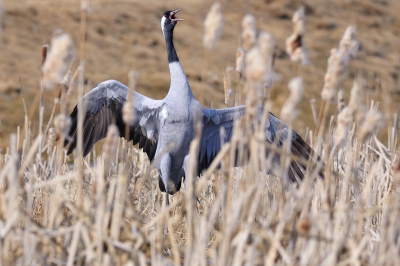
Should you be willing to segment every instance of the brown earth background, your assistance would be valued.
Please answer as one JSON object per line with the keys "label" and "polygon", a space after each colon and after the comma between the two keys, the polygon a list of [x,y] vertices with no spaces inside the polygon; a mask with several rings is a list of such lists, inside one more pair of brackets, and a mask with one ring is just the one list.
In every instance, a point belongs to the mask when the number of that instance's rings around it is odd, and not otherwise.
{"label": "brown earth background", "polygon": [[[175,44],[180,60],[187,75],[195,96],[204,98],[203,104],[207,107],[224,107],[222,78],[226,66],[234,66],[236,50],[238,46],[242,19],[248,12],[256,17],[259,29],[271,32],[277,40],[278,49],[276,71],[280,77],[271,90],[272,112],[279,116],[279,110],[289,94],[287,84],[294,74],[292,65],[285,51],[285,40],[292,32],[292,15],[301,4],[306,8],[306,32],[305,41],[309,50],[310,65],[298,67],[297,72],[303,79],[305,90],[303,99],[299,106],[301,112],[293,127],[303,136],[306,127],[314,128],[308,99],[316,98],[318,107],[330,50],[337,46],[347,26],[354,25],[357,29],[357,37],[361,45],[357,58],[349,64],[346,78],[341,85],[347,101],[352,83],[357,73],[362,73],[366,80],[366,104],[372,99],[380,102],[380,108],[386,115],[386,119],[393,119],[393,113],[397,112],[400,96],[399,84],[400,66],[400,1],[396,0],[315,0],[303,1],[277,0],[221,1],[224,18],[224,26],[222,35],[211,55],[205,72],[205,60],[202,42],[204,29],[203,22],[213,2],[208,0],[176,1],[110,1],[91,1],[91,10],[87,21],[85,55],[85,78],[87,91],[100,82],[109,79],[115,79],[127,84],[129,70],[137,70],[140,74],[137,91],[150,97],[161,99],[166,95],[170,82],[165,45],[160,26],[160,19],[164,11],[181,8],[179,16],[186,20],[177,24],[174,36]],[[37,126],[39,114],[36,106],[32,106],[36,96],[40,91],[41,46],[50,42],[54,30],[61,29],[73,37],[77,56],[79,51],[80,25],[80,0],[3,0],[3,10],[1,15],[2,29],[0,36],[0,148],[8,147],[9,133],[16,132],[17,126],[23,126],[25,113],[22,98],[26,101],[27,110],[33,112],[32,124]],[[45,91],[43,97],[45,119],[50,116],[55,94],[51,91]],[[201,83],[202,72],[206,73],[207,82]],[[77,57],[72,66],[72,72],[76,69],[78,62]],[[78,101],[76,93],[72,99],[72,105]]]}

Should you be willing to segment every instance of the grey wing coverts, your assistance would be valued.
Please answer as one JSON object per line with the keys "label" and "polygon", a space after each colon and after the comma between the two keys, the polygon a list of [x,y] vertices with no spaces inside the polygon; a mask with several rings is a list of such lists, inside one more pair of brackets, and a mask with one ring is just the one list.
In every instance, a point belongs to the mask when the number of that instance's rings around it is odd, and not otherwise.
{"label": "grey wing coverts", "polygon": [[129,91],[128,87],[117,81],[113,80],[109,80],[101,83],[84,96],[74,109],[70,116],[71,120],[71,125],[65,145],[70,144],[67,154],[69,154],[74,150],[77,145],[77,134],[78,112],[85,110],[83,126],[83,155],[86,156],[93,147],[95,143],[106,136],[109,125],[113,124],[117,125],[121,136],[124,136],[128,141],[132,139],[134,144],[139,143],[139,148],[143,148],[144,152],[146,152],[150,160],[152,160],[156,151],[158,131],[156,117],[164,101],[153,100],[138,93],[133,93],[133,103],[135,114],[134,124],[130,126],[130,131],[129,136],[125,136],[125,125],[122,119],[122,108],[127,99]]}
{"label": "grey wing coverts", "polygon": [[[245,114],[245,107],[243,106],[223,109],[203,109],[203,130],[198,163],[199,167],[199,173],[209,166],[221,148],[221,141],[220,130],[223,126],[225,133],[223,142],[229,142],[232,137],[234,122]],[[282,146],[284,142],[288,137],[289,127],[277,118],[271,113],[269,113],[265,126],[265,140],[270,143],[276,142],[278,147]],[[313,152],[311,148],[296,132],[292,130],[292,141],[291,150],[293,154],[304,159],[304,161],[308,161],[313,156]],[[291,160],[289,168],[289,178],[293,181],[298,181],[303,179],[305,173],[306,165],[297,161]],[[279,164],[280,159],[278,154],[275,154],[273,160]],[[263,108],[259,107],[259,117],[262,117]],[[276,136],[279,136],[279,140],[275,141]],[[269,153],[268,148],[265,153]],[[236,166],[239,166],[236,160]],[[320,160],[319,156],[316,160]],[[320,174],[322,177],[322,172]]]}

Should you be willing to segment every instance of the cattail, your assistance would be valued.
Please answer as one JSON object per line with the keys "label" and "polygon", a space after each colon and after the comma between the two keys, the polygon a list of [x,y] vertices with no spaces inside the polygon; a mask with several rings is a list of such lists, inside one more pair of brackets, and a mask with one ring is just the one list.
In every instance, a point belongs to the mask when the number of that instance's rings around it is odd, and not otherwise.
{"label": "cattail", "polygon": [[268,67],[263,58],[260,50],[258,46],[256,46],[246,53],[245,60],[245,71],[244,69],[246,80],[252,88],[258,88],[258,87],[262,82],[266,80],[267,75]]}
{"label": "cattail", "polygon": [[49,53],[47,53],[46,59],[44,63],[42,68],[43,78],[43,86],[45,89],[49,89],[53,88],[54,84],[59,83],[62,81],[73,59],[74,55],[74,48],[72,39],[69,34],[60,34],[62,35],[55,36],[52,40]]}
{"label": "cattail", "polygon": [[243,48],[239,47],[237,50],[236,57],[236,71],[239,75],[239,77],[242,77],[244,70],[244,58],[245,54]]}
{"label": "cattail", "polygon": [[309,64],[308,55],[307,49],[304,41],[305,27],[305,14],[303,6],[294,13],[292,20],[293,24],[293,33],[286,40],[286,51],[290,57],[291,61],[297,63],[304,65]]}
{"label": "cattail", "polygon": [[54,144],[56,137],[56,133],[54,128],[49,128],[48,132],[47,147],[47,154],[50,156],[52,152],[54,145]]}
{"label": "cattail", "polygon": [[217,2],[212,5],[211,9],[207,15],[205,20],[204,22],[205,32],[203,40],[203,45],[206,49],[211,50],[213,49],[216,42],[219,38],[222,32],[223,24],[223,17],[221,11],[221,4]]}
{"label": "cattail", "polygon": [[326,101],[330,101],[331,102],[335,100],[338,88],[341,81],[346,68],[347,62],[346,56],[335,48],[331,50],[331,55],[328,60],[328,64],[327,71],[324,77],[324,82],[325,80],[324,86],[321,93],[321,98]]}
{"label": "cattail", "polygon": [[44,62],[45,64],[46,59],[49,46],[48,44],[44,44],[46,45],[42,45],[42,59],[41,66],[43,66]]}
{"label": "cattail", "polygon": [[362,105],[363,107],[363,96],[364,94],[362,89],[363,85],[363,80],[360,78],[356,78],[353,83],[352,90],[351,88],[349,103],[349,108],[353,111],[351,112],[356,112]]}
{"label": "cattail", "polygon": [[337,120],[337,124],[333,140],[336,147],[341,147],[343,144],[346,137],[347,137],[350,125],[353,119],[352,112],[350,108],[348,107],[344,107],[344,108],[338,115]]}
{"label": "cattail", "polygon": [[71,123],[70,118],[65,116],[64,114],[60,114],[55,117],[53,122],[56,133],[64,137],[66,137],[67,136],[69,127]]}
{"label": "cattail", "polygon": [[107,135],[105,139],[105,141],[103,151],[103,157],[105,165],[105,169],[107,170],[112,159],[115,157],[118,145],[119,137],[119,131],[116,125],[110,125],[108,128]]}
{"label": "cattail", "polygon": [[267,82],[266,87],[269,88],[272,86],[273,72],[273,67],[275,56],[275,51],[276,43],[275,39],[272,34],[269,33],[264,31],[261,31],[259,35],[257,40],[257,44],[259,48],[267,67]]}
{"label": "cattail", "polygon": [[81,10],[86,12],[89,13],[91,12],[90,0],[81,0]]}
{"label": "cattail", "polygon": [[255,19],[253,15],[247,14],[243,19],[242,23],[242,27],[243,29],[241,37],[242,37],[242,46],[244,50],[244,51],[248,51],[253,48],[256,42],[257,34],[256,32]]}
{"label": "cattail", "polygon": [[232,94],[231,78],[233,70],[233,67],[227,67],[226,69],[226,73],[223,80],[224,82],[224,90],[225,102],[227,108],[229,105],[229,99]]}
{"label": "cattail", "polygon": [[366,113],[364,121],[361,126],[358,133],[358,138],[360,142],[363,142],[368,140],[375,132],[383,118],[382,114],[374,109],[371,109]]}
{"label": "cattail", "polygon": [[355,58],[356,55],[359,48],[359,43],[355,35],[356,31],[354,26],[349,26],[345,31],[345,32],[339,44],[339,50],[343,53],[347,55],[349,60]]}
{"label": "cattail", "polygon": [[290,92],[291,92],[289,97],[285,103],[281,111],[281,119],[286,122],[290,122],[294,120],[297,115],[296,106],[300,101],[302,97],[303,87],[302,82],[302,78],[300,77],[296,77],[289,82],[289,88]]}
{"label": "cattail", "polygon": [[126,103],[124,104],[122,112],[123,116],[123,121],[124,121],[126,125],[133,125],[135,121],[135,112],[133,100],[134,94],[134,92],[136,88],[138,77],[138,73],[139,72],[131,70],[128,75],[129,81],[130,90],[129,91]]}
{"label": "cattail", "polygon": [[339,90],[338,95],[338,101],[337,108],[339,114],[344,108],[345,107],[344,94],[343,90]]}

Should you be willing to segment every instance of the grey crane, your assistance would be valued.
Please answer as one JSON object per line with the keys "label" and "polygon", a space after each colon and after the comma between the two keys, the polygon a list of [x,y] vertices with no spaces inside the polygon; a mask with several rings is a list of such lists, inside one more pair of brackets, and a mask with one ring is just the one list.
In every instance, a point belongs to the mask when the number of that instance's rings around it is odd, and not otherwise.
{"label": "grey crane", "polygon": [[[154,164],[160,175],[159,186],[162,191],[171,194],[179,191],[182,179],[187,176],[190,144],[195,136],[194,120],[198,117],[202,118],[202,134],[198,157],[198,173],[210,166],[221,147],[220,140],[220,128],[225,128],[225,141],[229,141],[232,135],[234,121],[245,114],[245,106],[220,109],[213,109],[203,108],[199,102],[194,97],[187,78],[179,61],[173,42],[173,32],[178,20],[183,20],[176,17],[177,10],[165,12],[161,19],[161,26],[166,44],[171,80],[171,84],[167,96],[161,100],[154,100],[136,92],[133,96],[133,104],[136,114],[134,123],[130,125],[130,134],[125,137],[125,130],[126,126],[122,118],[122,108],[128,97],[129,88],[117,81],[113,80],[104,81],[88,92],[76,106],[70,116],[72,122],[65,145],[69,144],[68,155],[74,150],[77,144],[77,127],[78,113],[86,103],[86,113],[84,117],[83,142],[83,155],[86,156],[90,151],[96,142],[105,137],[110,124],[116,124],[119,129],[120,135],[142,148],[150,160],[161,156]],[[265,140],[271,143],[279,136],[277,143],[281,146],[288,135],[288,126],[270,113],[265,128]],[[312,151],[311,147],[293,130],[291,149],[292,153],[308,160]],[[290,165],[289,174],[290,179],[294,181],[304,177],[305,164],[293,160]],[[172,144],[171,149],[164,153],[164,149]]]}

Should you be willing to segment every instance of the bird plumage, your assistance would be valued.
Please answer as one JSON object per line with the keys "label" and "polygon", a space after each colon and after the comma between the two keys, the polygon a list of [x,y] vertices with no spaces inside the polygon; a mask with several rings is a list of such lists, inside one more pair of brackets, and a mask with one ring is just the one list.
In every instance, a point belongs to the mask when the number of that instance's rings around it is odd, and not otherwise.
{"label": "bird plumage", "polygon": [[[221,140],[220,131],[223,126],[225,133],[224,142],[229,142],[232,136],[234,121],[245,115],[245,106],[220,109],[212,109],[202,108],[200,104],[194,97],[187,78],[180,63],[173,44],[173,31],[178,19],[174,16],[179,10],[165,12],[162,18],[162,28],[166,43],[171,79],[171,85],[167,96],[161,100],[153,100],[137,92],[133,92],[133,103],[135,114],[134,122],[130,125],[129,135],[125,137],[125,130],[126,126],[122,118],[122,109],[127,99],[129,92],[129,88],[118,81],[110,80],[101,83],[83,97],[70,115],[72,122],[65,145],[69,144],[68,155],[75,149],[77,141],[77,122],[79,110],[85,110],[83,136],[83,156],[87,155],[97,141],[105,137],[109,125],[116,124],[121,135],[139,145],[151,160],[157,157],[155,165],[160,174],[159,186],[162,191],[172,194],[180,189],[181,181],[187,174],[190,143],[195,138],[195,121],[200,117],[203,126],[198,158],[198,165],[199,173],[209,166],[221,148]],[[265,140],[272,143],[278,135],[277,146],[282,146],[284,141],[288,137],[289,127],[270,113],[265,126]],[[307,161],[313,152],[310,146],[293,130],[291,152]],[[292,181],[300,179],[304,176],[305,164],[292,160],[290,164],[289,176]],[[279,161],[279,157],[276,153],[273,159]],[[264,112],[260,106],[259,113]]]}

